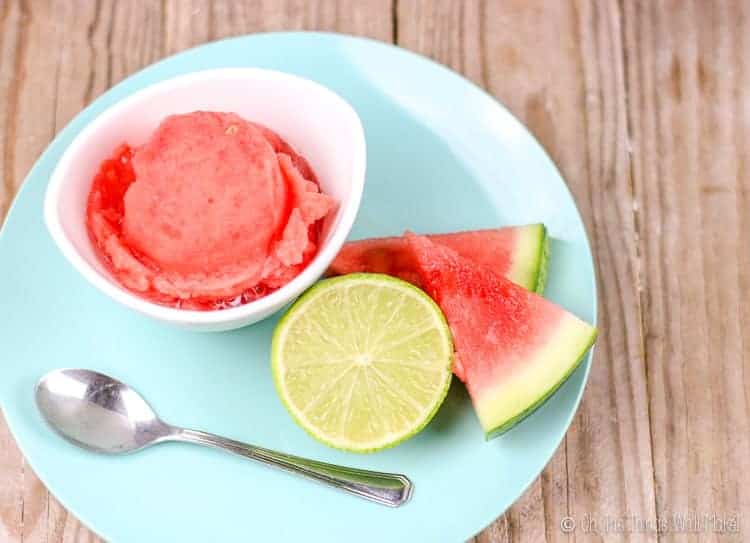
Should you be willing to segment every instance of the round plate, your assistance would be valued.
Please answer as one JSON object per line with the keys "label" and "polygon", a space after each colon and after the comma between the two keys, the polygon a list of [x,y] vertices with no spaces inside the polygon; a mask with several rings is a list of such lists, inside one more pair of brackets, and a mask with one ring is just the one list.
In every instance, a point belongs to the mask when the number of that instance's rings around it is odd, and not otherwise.
{"label": "round plate", "polygon": [[[260,34],[208,44],[157,63],[114,87],[77,116],[56,138],[31,171],[0,235],[3,373],[0,383],[0,399],[10,429],[35,472],[66,507],[108,541],[244,541],[461,541],[481,530],[512,504],[543,469],[566,431],[583,391],[591,357],[538,412],[504,436],[486,443],[463,386],[454,380],[448,398],[431,424],[418,436],[393,449],[369,455],[338,452],[316,442],[294,424],[276,396],[269,367],[269,344],[276,317],[235,332],[206,334],[193,333],[159,324],[114,303],[79,277],[54,246],[42,223],[42,204],[46,183],[63,150],[86,124],[109,105],[156,81],[202,68],[256,66],[288,71],[322,83],[348,99],[362,117],[368,145],[367,186],[352,238],[403,233],[405,229],[428,233],[544,221],[553,237],[547,296],[587,321],[595,322],[596,298],[592,258],[581,219],[562,178],[541,147],[515,118],[483,91],[452,72],[424,58],[386,44],[344,36],[313,33]],[[339,464],[408,474],[416,484],[413,499],[400,509],[389,509],[221,452],[183,444],[166,444],[124,457],[101,456],[75,448],[47,429],[33,404],[33,386],[42,374],[58,367],[86,367],[113,375],[136,387],[168,422],[203,429],[271,448]]]}

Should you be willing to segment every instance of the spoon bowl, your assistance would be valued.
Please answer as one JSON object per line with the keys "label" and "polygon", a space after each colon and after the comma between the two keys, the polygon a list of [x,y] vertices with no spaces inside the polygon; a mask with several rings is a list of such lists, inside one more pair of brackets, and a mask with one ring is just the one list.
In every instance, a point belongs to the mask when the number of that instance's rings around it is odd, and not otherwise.
{"label": "spoon bowl", "polygon": [[65,369],[50,372],[38,382],[35,392],[37,405],[46,422],[63,437],[80,446],[96,452],[112,454],[134,452],[166,438],[175,430],[160,420],[154,411],[140,395],[124,383],[105,375],[90,370],[76,369]]}
{"label": "spoon bowl", "polygon": [[133,389],[116,379],[91,370],[81,369],[60,369],[48,373],[38,382],[35,392],[36,404],[46,422],[59,434],[71,443],[95,452],[110,454],[130,453],[163,441],[181,441],[214,447],[324,483],[372,501],[393,507],[399,506],[409,500],[413,486],[407,476],[345,467],[289,455],[196,430],[181,428],[163,422],[144,399]]}

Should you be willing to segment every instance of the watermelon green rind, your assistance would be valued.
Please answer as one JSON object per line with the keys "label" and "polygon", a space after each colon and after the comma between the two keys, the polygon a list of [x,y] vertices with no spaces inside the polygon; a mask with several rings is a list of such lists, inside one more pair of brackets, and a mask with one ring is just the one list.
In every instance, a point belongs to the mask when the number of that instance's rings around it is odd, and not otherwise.
{"label": "watermelon green rind", "polygon": [[539,263],[537,267],[537,276],[535,282],[535,287],[533,291],[540,295],[543,295],[547,280],[548,274],[548,267],[550,251],[550,247],[549,238],[546,227],[542,224],[540,224],[541,230],[541,234],[543,238],[540,244],[539,255]]}
{"label": "watermelon green rind", "polygon": [[485,432],[485,437],[488,441],[493,438],[505,433],[531,415],[546,403],[554,394],[571,376],[578,368],[585,359],[587,354],[596,341],[598,333],[597,328],[592,328],[588,341],[585,343],[585,347],[577,360],[560,380],[533,404],[520,413],[499,426]]}

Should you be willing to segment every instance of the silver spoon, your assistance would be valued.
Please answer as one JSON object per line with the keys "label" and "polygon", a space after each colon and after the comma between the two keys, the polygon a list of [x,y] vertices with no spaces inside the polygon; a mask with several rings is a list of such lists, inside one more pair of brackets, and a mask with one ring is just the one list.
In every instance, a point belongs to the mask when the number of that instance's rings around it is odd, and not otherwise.
{"label": "silver spoon", "polygon": [[50,372],[38,382],[35,394],[36,404],[48,424],[65,439],[83,448],[97,452],[114,454],[134,452],[154,444],[167,441],[189,442],[214,447],[301,475],[385,505],[396,507],[409,500],[413,486],[411,481],[403,475],[349,468],[288,455],[199,431],[176,427],[161,421],[152,409],[138,393],[123,383],[106,375],[85,369],[64,369]]}

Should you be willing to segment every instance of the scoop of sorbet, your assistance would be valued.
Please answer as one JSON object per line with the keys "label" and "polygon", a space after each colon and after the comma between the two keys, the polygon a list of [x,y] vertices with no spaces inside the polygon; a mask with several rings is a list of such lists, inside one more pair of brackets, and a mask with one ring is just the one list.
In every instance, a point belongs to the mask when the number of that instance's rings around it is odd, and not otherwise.
{"label": "scoop of sorbet", "polygon": [[307,162],[273,132],[230,113],[196,112],[165,118],[146,144],[134,150],[131,161],[134,180],[126,189],[119,208],[122,215],[112,220],[112,210],[102,209],[97,217],[95,191],[107,179],[95,181],[89,201],[89,231],[120,281],[127,287],[159,302],[195,302],[220,305],[229,300],[250,301],[249,293],[267,292],[283,285],[299,273],[317,250],[317,224],[334,207],[334,200],[320,192],[314,175]]}

